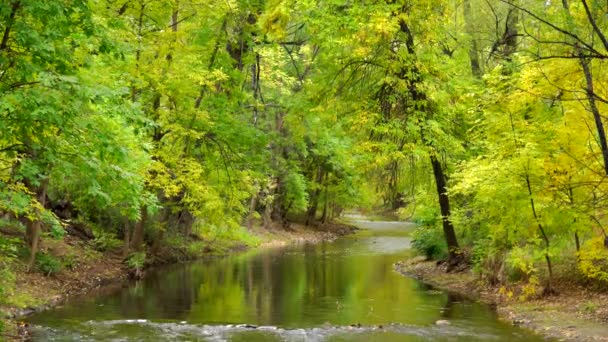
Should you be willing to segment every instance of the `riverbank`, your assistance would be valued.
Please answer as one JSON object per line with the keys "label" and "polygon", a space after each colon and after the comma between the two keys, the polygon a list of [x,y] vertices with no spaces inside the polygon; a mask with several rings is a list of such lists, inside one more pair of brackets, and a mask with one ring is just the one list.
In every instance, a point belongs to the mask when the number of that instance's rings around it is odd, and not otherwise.
{"label": "riverbank", "polygon": [[416,278],[439,289],[484,302],[494,307],[501,320],[532,330],[540,335],[564,341],[608,341],[608,294],[594,291],[570,284],[565,288],[558,289],[558,294],[547,297],[541,297],[523,300],[517,295],[523,289],[490,286],[479,281],[478,277],[470,270],[453,273],[446,273],[445,268],[434,261],[429,261],[419,257],[400,262],[395,265],[396,270],[404,275]]}
{"label": "riverbank", "polygon": [[253,233],[263,241],[257,248],[265,249],[270,248],[283,247],[291,244],[304,243],[319,243],[325,241],[333,241],[339,237],[353,233],[357,228],[351,225],[343,223],[338,223],[334,222],[321,225],[314,228],[308,227],[302,224],[295,223],[291,223],[288,230],[277,227],[266,229],[259,227],[252,229]]}
{"label": "riverbank", "polygon": [[[25,263],[18,263],[13,270],[16,276],[14,289],[8,301],[9,305],[0,308],[4,318],[5,330],[0,337],[0,341],[19,341],[27,339],[27,326],[20,322],[19,318],[59,305],[68,299],[113,284],[119,284],[127,280],[132,270],[127,264],[119,249],[100,252],[92,247],[90,242],[69,235],[59,240],[45,239],[42,244],[45,253],[64,259],[68,256],[74,262],[49,276],[39,272],[26,272]],[[353,232],[355,228],[345,223],[333,223],[311,228],[293,222],[287,231],[276,226],[269,229],[254,226],[250,232],[256,241],[256,245],[248,245],[241,242],[216,248],[217,241],[196,241],[192,244],[200,249],[195,253],[186,253],[181,250],[173,250],[166,248],[148,256],[145,267],[149,268],[168,263],[183,262],[207,255],[218,255],[236,253],[252,248],[265,249],[275,248],[300,243],[318,243],[324,241],[330,241]]]}

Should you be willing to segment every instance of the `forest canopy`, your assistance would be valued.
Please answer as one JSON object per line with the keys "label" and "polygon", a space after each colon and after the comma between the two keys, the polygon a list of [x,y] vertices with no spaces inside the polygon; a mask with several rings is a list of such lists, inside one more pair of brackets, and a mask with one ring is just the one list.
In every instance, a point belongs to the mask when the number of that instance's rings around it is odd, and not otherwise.
{"label": "forest canopy", "polygon": [[492,284],[519,279],[551,290],[555,269],[574,262],[581,278],[608,282],[607,204],[608,148],[604,124],[608,103],[608,80],[603,68],[608,58],[608,2],[595,0],[387,0],[379,1],[245,0],[210,1],[190,0],[10,0],[0,3],[0,230],[0,268],[4,271],[17,257],[15,246],[23,240],[29,252],[28,266],[33,267],[41,235],[60,239],[68,230],[123,242],[125,254],[150,250],[183,238],[235,233],[258,222],[287,228],[294,219],[313,225],[326,223],[348,209],[390,210],[419,223],[413,246],[432,257],[447,258],[453,267],[467,260]]}

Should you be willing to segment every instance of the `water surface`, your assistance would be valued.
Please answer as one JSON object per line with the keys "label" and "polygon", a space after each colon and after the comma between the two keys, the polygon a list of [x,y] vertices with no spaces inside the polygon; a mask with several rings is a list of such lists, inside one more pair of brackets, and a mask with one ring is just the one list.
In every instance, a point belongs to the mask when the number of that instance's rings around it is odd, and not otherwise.
{"label": "water surface", "polygon": [[[372,222],[359,219],[353,222],[362,229],[353,235],[341,238],[332,243],[292,246],[286,248],[252,252],[220,258],[214,258],[158,269],[144,279],[104,293],[76,299],[61,307],[30,317],[35,340],[74,341],[163,341],[169,340],[192,341],[541,341],[538,337],[524,330],[499,322],[491,308],[429,287],[415,280],[400,275],[392,269],[394,263],[410,256],[408,233],[414,228],[411,224],[392,222]],[[450,325],[436,325],[437,320],[448,320]]]}

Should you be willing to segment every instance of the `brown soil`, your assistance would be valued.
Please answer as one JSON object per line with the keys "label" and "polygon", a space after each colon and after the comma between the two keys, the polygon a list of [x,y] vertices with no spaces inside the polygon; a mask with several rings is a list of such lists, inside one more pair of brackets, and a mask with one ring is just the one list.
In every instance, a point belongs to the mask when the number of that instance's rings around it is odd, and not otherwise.
{"label": "brown soil", "polygon": [[400,262],[395,265],[397,271],[405,275],[413,277],[440,289],[460,294],[489,304],[495,307],[499,317],[503,320],[522,327],[530,329],[541,335],[565,341],[608,341],[608,294],[589,290],[577,285],[569,284],[558,287],[556,295],[546,296],[536,296],[526,299],[521,296],[525,292],[523,286],[506,287],[502,286],[491,286],[483,282],[470,270],[464,270],[454,273],[447,273],[444,266],[420,257]]}
{"label": "brown soil", "polygon": [[42,310],[60,303],[68,297],[84,293],[104,285],[126,279],[127,269],[124,265],[123,258],[116,253],[109,253],[103,254],[86,247],[83,241],[67,235],[64,240],[44,240],[42,252],[46,252],[58,257],[69,255],[74,261],[70,268],[64,267],[60,272],[47,276],[38,272],[26,272],[24,265],[19,265],[16,271],[16,283],[13,301],[16,306],[2,309],[3,312],[8,313],[9,317],[18,317]]}
{"label": "brown soil", "polygon": [[277,226],[275,226],[270,229],[265,229],[261,227],[255,227],[252,232],[264,241],[258,248],[265,248],[280,247],[296,243],[318,243],[324,241],[332,241],[341,236],[353,233],[356,227],[340,223],[329,223],[313,227],[308,227],[299,223],[291,223],[288,229],[283,229]]}

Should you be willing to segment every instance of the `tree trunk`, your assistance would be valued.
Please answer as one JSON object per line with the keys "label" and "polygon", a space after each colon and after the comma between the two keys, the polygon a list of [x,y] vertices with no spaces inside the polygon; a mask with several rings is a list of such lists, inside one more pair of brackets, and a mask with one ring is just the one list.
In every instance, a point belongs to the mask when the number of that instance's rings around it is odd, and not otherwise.
{"label": "tree trunk", "polygon": [[[40,219],[36,219],[32,221],[28,221],[26,225],[26,239],[30,248],[30,256],[28,261],[27,268],[28,272],[31,271],[35,261],[35,259],[39,246],[42,228],[42,223]],[[46,199],[48,184],[48,177],[41,182],[41,183],[38,189],[37,194],[37,199],[41,206],[43,211],[46,204]]]}
{"label": "tree trunk", "polygon": [[324,205],[322,214],[321,221],[323,224],[327,223],[328,215],[328,200],[329,202],[328,195],[328,186],[329,185],[325,184],[324,191]]}
{"label": "tree trunk", "polygon": [[[513,5],[509,9],[507,16],[506,23],[505,31],[503,35],[503,38],[505,46],[504,55],[507,60],[510,61],[514,52],[517,50],[517,43],[518,31],[517,26],[519,19],[519,11]],[[512,4],[514,0],[508,0],[509,4]]]}
{"label": "tree trunk", "polygon": [[179,212],[178,217],[178,225],[182,230],[185,237],[189,237],[192,233],[192,229],[194,222],[194,216],[187,209],[183,209]]}
{"label": "tree trunk", "polygon": [[270,229],[272,225],[272,205],[271,203],[267,203],[264,208],[263,219],[263,224],[265,229]]}
{"label": "tree trunk", "polygon": [[165,229],[161,228],[156,231],[155,235],[154,240],[151,247],[151,253],[153,254],[157,254],[160,249],[162,245],[162,242],[164,238],[164,230]]}
{"label": "tree trunk", "polygon": [[389,190],[388,190],[391,209],[395,210],[399,209],[402,205],[402,195],[399,189],[399,165],[398,161],[392,161],[389,166],[389,172],[390,176],[389,183]]}
{"label": "tree trunk", "polygon": [[590,60],[583,56],[583,52],[579,49],[578,50],[579,60],[583,70],[586,82],[586,94],[589,105],[589,109],[593,115],[596,128],[598,135],[600,147],[602,154],[605,174],[608,175],[608,145],[604,125],[602,121],[602,117],[596,102],[593,77],[590,66]]}
{"label": "tree trunk", "polygon": [[[155,233],[151,248],[151,254],[157,254],[158,251],[160,251],[163,245],[164,236],[168,226],[168,222],[170,219],[171,211],[168,207],[163,207],[159,212],[152,220],[159,223],[159,228],[154,230],[154,234]],[[161,197],[159,194],[159,198]]]}
{"label": "tree trunk", "polygon": [[144,232],[145,226],[147,219],[147,210],[146,206],[142,206],[140,210],[140,220],[136,223],[132,233],[132,237],[130,243],[131,248],[137,251],[141,251],[143,242]]}
{"label": "tree trunk", "polygon": [[[447,189],[446,178],[441,163],[434,154],[436,149],[432,141],[426,138],[424,132],[424,127],[420,126],[421,139],[430,150],[430,158],[436,185],[441,215],[444,234],[448,250],[448,271],[462,262],[462,256],[453,225],[450,219],[451,214],[449,197],[447,193]],[[422,82],[422,76],[415,64],[409,68],[403,68],[400,73],[400,78],[408,80],[408,90],[412,98],[415,102],[415,109],[419,110],[426,113],[428,119],[432,117],[433,111],[430,101],[423,90],[417,88]],[[415,47],[413,34],[404,18],[399,21],[400,30],[406,35],[406,46],[409,54],[415,57]]]}
{"label": "tree trunk", "polygon": [[314,190],[311,197],[311,201],[308,209],[306,215],[306,220],[305,225],[310,226],[315,220],[315,218],[318,207],[318,202],[321,190],[320,185],[323,183],[324,175],[324,171],[321,165],[319,165],[317,173],[316,182],[319,186],[319,187]]}
{"label": "tree trunk", "polygon": [[552,285],[553,272],[552,267],[552,263],[549,254],[550,241],[541,223],[536,211],[531,186],[529,175],[527,172],[525,176],[526,183],[530,198],[531,208],[534,218],[537,223],[539,231],[543,240],[545,244],[545,253],[544,255],[549,275],[547,285],[544,290],[544,294],[551,294],[556,293]]}
{"label": "tree trunk", "polygon": [[27,268],[28,272],[32,270],[39,245],[39,243],[41,232],[41,223],[38,219],[34,221],[31,221],[27,224],[26,229],[26,233],[28,236],[28,240],[30,240],[30,256],[28,261]]}
{"label": "tree trunk", "polygon": [[253,226],[254,214],[256,209],[258,194],[257,192],[253,194],[250,200],[249,206],[249,210],[248,214],[246,218],[246,225],[249,230],[252,230]]}
{"label": "tree trunk", "polygon": [[482,73],[479,55],[477,41],[474,36],[475,29],[474,27],[476,23],[473,18],[471,12],[471,0],[463,0],[463,5],[464,19],[466,23],[466,30],[469,37],[471,41],[470,42],[469,51],[468,51],[471,70],[472,74],[477,78],[481,78]]}
{"label": "tree trunk", "polygon": [[460,262],[461,257],[459,249],[459,246],[453,225],[450,219],[450,214],[451,216],[449,198],[447,194],[447,188],[446,181],[442,166],[436,156],[432,155],[430,157],[437,190],[443,226],[443,230],[448,249],[449,265],[455,265]]}
{"label": "tree trunk", "polygon": [[277,134],[278,140],[271,142],[270,147],[272,154],[271,164],[276,172],[276,186],[274,190],[274,194],[272,218],[275,220],[279,221],[284,228],[288,228],[288,223],[286,219],[286,205],[285,186],[284,182],[286,174],[284,163],[280,160],[288,160],[289,157],[284,143],[288,137],[288,133],[285,124],[285,118],[287,114],[285,111],[281,110],[275,114],[275,124],[274,129]]}
{"label": "tree trunk", "polygon": [[[580,251],[580,241],[578,233],[578,230],[575,229],[574,236],[575,240],[575,244],[577,253]],[[568,190],[568,195],[570,203],[570,204],[573,208],[574,204],[574,201],[573,188],[570,186]],[[573,223],[575,224],[577,220],[574,217]],[[577,254],[577,262],[579,258]]]}
{"label": "tree trunk", "polygon": [[129,220],[125,218],[124,221],[124,228],[123,235],[124,233],[123,248],[123,257],[126,258],[129,256],[130,250],[130,242],[131,232],[129,226]]}
{"label": "tree trunk", "polygon": [[3,34],[2,39],[0,43],[0,51],[5,50],[8,48],[8,43],[12,27],[15,21],[15,17],[17,12],[21,5],[21,1],[14,1],[12,4],[11,8],[11,12]]}
{"label": "tree trunk", "polygon": [[[591,60],[587,57],[585,57],[585,53],[576,42],[572,44],[575,46],[575,53],[579,58],[579,62],[582,68],[585,79],[585,90],[587,99],[589,106],[588,110],[592,113],[598,135],[599,143],[603,159],[604,173],[608,176],[608,144],[601,113],[597,104],[594,86],[593,74],[590,66]],[[562,0],[562,5],[568,16],[570,21],[570,29],[573,29],[572,18],[570,11],[568,0]],[[588,17],[590,22],[594,28],[597,26],[588,12]],[[601,34],[601,31],[595,31],[598,32]],[[587,7],[586,3],[583,4]]]}
{"label": "tree trunk", "polygon": [[284,187],[282,181],[282,177],[278,174],[275,179],[275,183],[278,184],[274,190],[274,194],[273,201],[271,207],[272,208],[271,215],[272,220],[276,222],[281,222],[284,214],[284,209],[283,205],[284,197]]}

